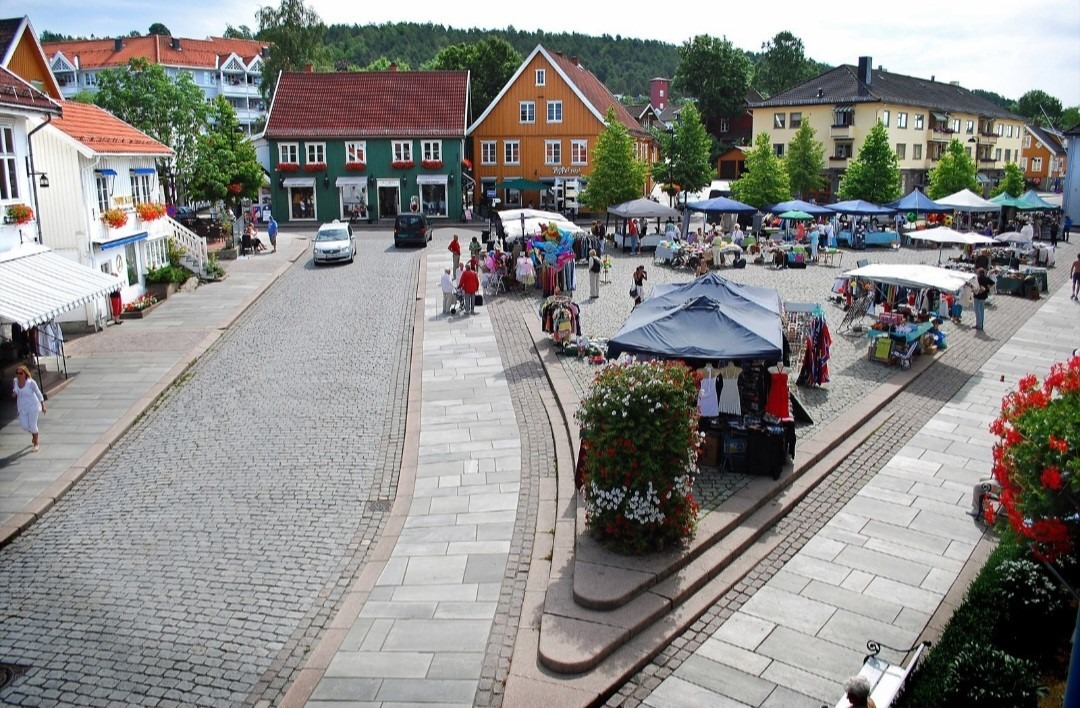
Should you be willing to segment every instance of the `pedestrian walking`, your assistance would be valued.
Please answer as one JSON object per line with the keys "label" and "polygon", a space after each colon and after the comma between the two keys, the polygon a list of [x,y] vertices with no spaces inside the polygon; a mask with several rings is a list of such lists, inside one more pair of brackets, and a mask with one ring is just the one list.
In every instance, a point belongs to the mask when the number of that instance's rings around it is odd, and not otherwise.
{"label": "pedestrian walking", "polygon": [[980,267],[976,272],[976,280],[975,293],[973,297],[975,317],[976,321],[974,329],[982,331],[984,328],[984,321],[985,305],[990,293],[990,288],[994,283],[986,274],[986,270]]}
{"label": "pedestrian walking", "polygon": [[589,279],[590,289],[590,298],[599,298],[600,280],[600,275],[603,269],[603,264],[595,249],[590,249],[588,256]]}
{"label": "pedestrian walking", "polygon": [[459,286],[462,290],[464,303],[463,309],[466,314],[474,314],[475,301],[475,297],[480,288],[480,284],[478,276],[472,266],[468,265],[462,274],[460,279]]}
{"label": "pedestrian walking", "polygon": [[1057,219],[1051,219],[1049,228],[1051,245],[1056,248],[1058,240],[1059,226]]}
{"label": "pedestrian walking", "polygon": [[13,382],[12,397],[16,399],[19,422],[22,430],[30,433],[32,437],[33,452],[40,451],[38,422],[39,414],[46,413],[45,399],[36,381],[31,377],[29,369],[24,365],[20,364],[16,369],[16,376]]}
{"label": "pedestrian walking", "polygon": [[632,277],[633,285],[630,291],[631,296],[634,297],[634,308],[644,300],[644,283],[648,280],[647,272],[644,265],[638,265]]}
{"label": "pedestrian walking", "polygon": [[451,269],[445,268],[440,279],[440,287],[443,297],[442,314],[447,315],[451,314],[453,306],[455,302],[455,285],[452,276]]}
{"label": "pedestrian walking", "polygon": [[471,241],[469,245],[469,250],[471,258],[475,261],[478,262],[482,248],[476,236],[473,236]]}
{"label": "pedestrian walking", "polygon": [[458,236],[457,234],[454,234],[451,243],[449,244],[448,249],[452,254],[453,260],[453,269],[456,273],[460,264],[461,258],[461,247]]}
{"label": "pedestrian walking", "polygon": [[271,214],[267,229],[268,238],[272,248],[272,252],[276,252],[277,248],[277,244],[278,224]]}
{"label": "pedestrian walking", "polygon": [[638,234],[639,230],[638,224],[635,219],[630,219],[627,225],[627,229],[630,239],[630,251],[632,255],[636,255],[639,250],[639,238]]}
{"label": "pedestrian walking", "polygon": [[1071,299],[1076,300],[1080,297],[1080,253],[1078,253],[1076,260],[1072,263],[1071,270],[1072,292]]}

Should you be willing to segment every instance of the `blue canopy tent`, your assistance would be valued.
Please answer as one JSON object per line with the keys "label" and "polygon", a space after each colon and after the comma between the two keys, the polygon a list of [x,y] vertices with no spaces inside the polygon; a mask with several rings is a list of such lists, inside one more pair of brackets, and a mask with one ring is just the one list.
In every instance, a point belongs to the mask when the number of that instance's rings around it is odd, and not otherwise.
{"label": "blue canopy tent", "polygon": [[607,358],[616,358],[623,353],[669,359],[681,359],[693,365],[703,362],[730,360],[745,361],[750,360],[781,361],[783,354],[783,338],[779,316],[750,301],[743,301],[739,306],[704,296],[699,296],[672,307],[639,307],[633,311],[622,327],[608,342]]}
{"label": "blue canopy tent", "polygon": [[1023,202],[1026,205],[1019,208],[1029,210],[1054,210],[1060,208],[1042,199],[1034,190],[1029,190],[1019,197],[1019,201]]}
{"label": "blue canopy tent", "polygon": [[813,216],[830,216],[834,210],[830,207],[820,205],[801,200],[791,200],[768,206],[768,211],[774,214],[779,214],[790,211],[802,211]]}
{"label": "blue canopy tent", "polygon": [[733,282],[725,279],[715,273],[709,273],[686,283],[658,285],[653,287],[649,295],[636,309],[662,308],[669,309],[692,299],[705,296],[736,308],[743,302],[753,303],[765,310],[779,316],[781,311],[781,299],[777,290],[765,287]]}
{"label": "blue canopy tent", "polygon": [[952,211],[951,207],[943,206],[931,200],[919,189],[915,188],[912,192],[895,202],[889,203],[887,206],[904,213],[912,212],[917,213],[947,213]]}
{"label": "blue canopy tent", "polygon": [[894,214],[896,209],[884,206],[879,206],[867,201],[859,200],[848,200],[829,205],[829,208],[838,213],[859,216],[884,216]]}
{"label": "blue canopy tent", "polygon": [[712,214],[752,214],[756,212],[757,208],[748,205],[726,197],[721,196],[706,200],[688,203],[685,208],[688,210]]}

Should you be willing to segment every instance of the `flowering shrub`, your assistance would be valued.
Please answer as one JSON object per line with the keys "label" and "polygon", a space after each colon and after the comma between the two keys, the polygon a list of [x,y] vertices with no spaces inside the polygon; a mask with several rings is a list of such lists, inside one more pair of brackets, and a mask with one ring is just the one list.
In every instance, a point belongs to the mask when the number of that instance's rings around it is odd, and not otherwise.
{"label": "flowering shrub", "polygon": [[136,211],[140,219],[147,221],[151,221],[165,216],[167,212],[166,206],[158,202],[144,202],[136,205]]}
{"label": "flowering shrub", "polygon": [[308,163],[304,165],[304,172],[316,172],[325,171],[327,167],[326,162],[314,162],[312,163]]}
{"label": "flowering shrub", "polygon": [[[1029,542],[1036,557],[1050,562],[1072,551],[1080,534],[1080,429],[1080,356],[1075,356],[1067,363],[1055,363],[1041,385],[1033,374],[1020,379],[1018,389],[1003,397],[1001,414],[990,426],[991,432],[999,438],[993,449],[993,476],[1001,485],[1001,503],[1008,525],[1022,538]],[[992,513],[987,521],[995,521]]]}
{"label": "flowering shrub", "polygon": [[410,160],[396,160],[391,162],[391,169],[412,169],[415,165],[414,161]]}
{"label": "flowering shrub", "polygon": [[582,428],[586,521],[594,537],[616,552],[638,554],[659,550],[688,538],[694,531],[698,507],[692,492],[699,443],[696,374],[680,362],[633,362],[606,365],[596,376],[591,392],[583,401],[576,416]]}
{"label": "flowering shrub", "polygon": [[239,183],[230,183],[226,188],[228,192],[235,195],[239,195],[243,190],[243,185]]}
{"label": "flowering shrub", "polygon": [[100,219],[102,222],[111,228],[120,228],[127,224],[128,216],[124,210],[116,208],[111,208],[102,212]]}
{"label": "flowering shrub", "polygon": [[366,169],[366,163],[357,161],[358,162],[345,162],[345,170],[356,171],[362,171]]}
{"label": "flowering shrub", "polygon": [[297,172],[299,169],[299,163],[277,163],[276,168],[279,172]]}
{"label": "flowering shrub", "polygon": [[25,204],[18,203],[10,205],[6,208],[6,215],[9,220],[20,225],[30,222],[34,217],[34,213],[31,207]]}
{"label": "flowering shrub", "polygon": [[145,310],[153,305],[157,304],[158,300],[154,295],[143,295],[135,300],[124,305],[124,312],[135,312]]}
{"label": "flowering shrub", "polygon": [[442,169],[444,166],[444,162],[441,160],[422,160],[421,163],[422,167],[426,169]]}

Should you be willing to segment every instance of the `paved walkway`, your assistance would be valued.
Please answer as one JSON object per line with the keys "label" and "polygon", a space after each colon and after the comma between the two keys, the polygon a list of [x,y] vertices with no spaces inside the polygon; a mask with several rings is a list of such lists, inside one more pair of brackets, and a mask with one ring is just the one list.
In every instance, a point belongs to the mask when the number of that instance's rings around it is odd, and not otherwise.
{"label": "paved walkway", "polygon": [[855,496],[802,549],[643,701],[651,706],[785,706],[814,708],[839,699],[842,681],[859,670],[868,638],[896,647],[913,646],[945,598],[983,534],[966,513],[970,505],[972,485],[989,474],[992,438],[986,428],[999,411],[1001,397],[1029,371],[1044,376],[1052,362],[1066,359],[1080,343],[1080,306],[1070,300],[1068,283],[1050,298]]}
{"label": "paved walkway", "polygon": [[[407,513],[398,536],[386,532],[387,553],[374,552],[371,571],[360,578],[335,623],[340,631],[325,638],[306,677],[286,696],[285,705],[305,704],[314,708],[363,702],[456,705],[471,705],[477,692],[510,549],[517,507],[521,466],[521,447],[513,406],[492,324],[484,306],[471,316],[441,317],[442,298],[437,277],[451,263],[448,252],[433,248],[426,256],[420,397],[410,402],[410,425],[416,425],[417,436],[408,435],[394,514]],[[322,676],[318,678],[318,654],[327,651],[327,643],[339,643]],[[411,470],[415,477],[410,496],[407,480]],[[412,414],[419,407],[418,424]]]}

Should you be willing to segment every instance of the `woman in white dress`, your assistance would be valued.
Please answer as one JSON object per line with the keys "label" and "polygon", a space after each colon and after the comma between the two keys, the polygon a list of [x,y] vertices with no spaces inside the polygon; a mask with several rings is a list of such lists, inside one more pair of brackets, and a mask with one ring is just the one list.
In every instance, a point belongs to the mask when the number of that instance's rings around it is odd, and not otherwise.
{"label": "woman in white dress", "polygon": [[718,371],[723,381],[723,385],[719,395],[718,406],[720,412],[735,415],[741,415],[741,404],[738,387],[738,379],[743,370],[733,362],[729,363]]}
{"label": "woman in white dress", "polygon": [[46,412],[45,400],[40,389],[31,376],[28,368],[21,364],[17,367],[13,387],[12,396],[16,399],[18,415],[21,428],[32,435],[33,452],[39,452],[39,435],[38,422],[39,414]]}

